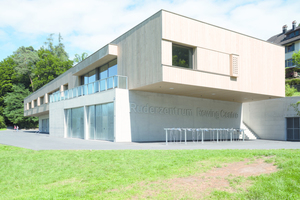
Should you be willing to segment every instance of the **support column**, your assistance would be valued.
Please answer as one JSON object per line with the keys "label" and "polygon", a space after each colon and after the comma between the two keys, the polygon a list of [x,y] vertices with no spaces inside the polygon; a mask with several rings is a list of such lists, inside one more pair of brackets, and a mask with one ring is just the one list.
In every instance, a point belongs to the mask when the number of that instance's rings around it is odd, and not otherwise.
{"label": "support column", "polygon": [[84,106],[84,140],[88,140],[89,139],[88,132],[89,129],[88,124],[88,110],[87,112],[88,107],[86,106]]}
{"label": "support column", "polygon": [[44,104],[48,104],[49,103],[48,100],[48,93],[45,93],[44,98]]}

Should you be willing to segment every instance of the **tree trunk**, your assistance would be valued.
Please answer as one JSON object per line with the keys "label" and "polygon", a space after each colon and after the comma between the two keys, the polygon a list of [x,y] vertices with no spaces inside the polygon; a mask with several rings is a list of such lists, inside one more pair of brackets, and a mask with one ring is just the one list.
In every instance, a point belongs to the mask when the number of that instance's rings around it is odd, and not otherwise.
{"label": "tree trunk", "polygon": [[32,89],[33,93],[34,92],[34,88],[32,80],[29,74],[28,75],[31,83]]}

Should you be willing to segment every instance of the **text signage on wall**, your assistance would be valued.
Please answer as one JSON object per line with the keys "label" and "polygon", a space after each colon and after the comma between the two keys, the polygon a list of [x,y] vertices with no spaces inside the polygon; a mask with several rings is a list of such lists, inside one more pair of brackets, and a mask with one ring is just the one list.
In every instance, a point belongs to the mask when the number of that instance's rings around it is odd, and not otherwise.
{"label": "text signage on wall", "polygon": [[168,115],[189,116],[210,117],[217,118],[215,119],[224,118],[238,118],[238,113],[225,110],[211,110],[213,109],[206,110],[199,107],[193,110],[193,109],[180,108],[176,107],[170,107],[152,106],[148,104],[144,105],[138,105],[135,103],[130,103],[130,111],[135,113],[150,114]]}

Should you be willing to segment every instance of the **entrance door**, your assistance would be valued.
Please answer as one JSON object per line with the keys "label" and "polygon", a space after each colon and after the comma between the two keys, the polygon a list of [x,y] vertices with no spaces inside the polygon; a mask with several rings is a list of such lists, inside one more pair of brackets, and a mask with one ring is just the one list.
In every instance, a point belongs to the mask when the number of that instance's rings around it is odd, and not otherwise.
{"label": "entrance door", "polygon": [[287,118],[287,140],[290,141],[300,141],[300,136],[299,138],[300,134],[299,132],[300,130],[300,120],[299,122],[300,118],[299,117],[296,117],[292,118]]}

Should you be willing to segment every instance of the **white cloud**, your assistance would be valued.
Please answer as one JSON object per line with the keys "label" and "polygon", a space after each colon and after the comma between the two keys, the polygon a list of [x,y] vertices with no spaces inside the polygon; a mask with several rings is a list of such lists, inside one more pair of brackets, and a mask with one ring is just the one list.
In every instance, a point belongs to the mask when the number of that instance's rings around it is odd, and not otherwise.
{"label": "white cloud", "polygon": [[[298,19],[300,22],[300,12],[297,10],[300,6],[300,2],[291,0],[248,0],[244,1],[234,0],[176,0],[172,1],[162,0],[146,0],[142,1],[130,0],[114,0],[108,1],[100,0],[50,0],[46,1],[36,0],[0,0],[0,29],[4,30],[8,27],[13,29],[14,33],[11,37],[28,38],[26,39],[36,43],[36,38],[42,35],[53,33],[61,33],[63,37],[70,47],[92,52],[100,48],[142,21],[161,9],[165,9],[177,13],[239,32],[266,40],[270,37],[280,32],[283,25],[288,24],[291,28],[291,22]],[[4,31],[0,31],[0,38]],[[22,44],[14,44],[17,46],[22,46]]]}

